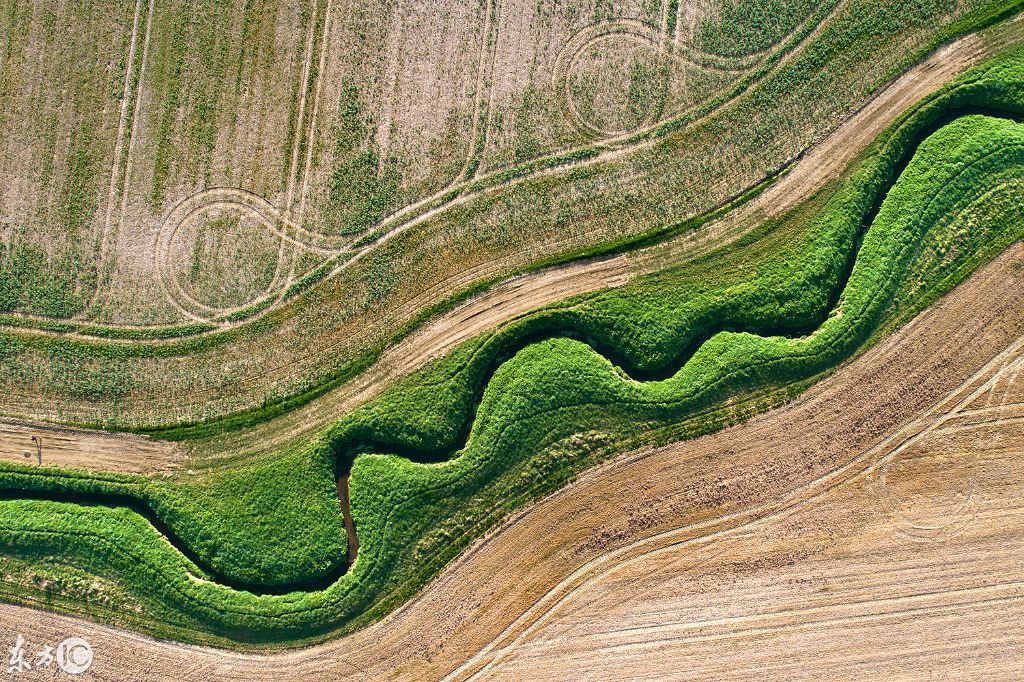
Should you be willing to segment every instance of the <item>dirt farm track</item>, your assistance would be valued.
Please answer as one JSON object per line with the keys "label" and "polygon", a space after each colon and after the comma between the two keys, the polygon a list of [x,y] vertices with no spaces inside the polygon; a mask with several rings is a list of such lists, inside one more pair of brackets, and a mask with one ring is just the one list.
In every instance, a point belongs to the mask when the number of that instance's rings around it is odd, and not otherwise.
{"label": "dirt farm track", "polygon": [[709,437],[619,457],[527,510],[473,547],[404,608],[363,631],[325,645],[268,656],[232,653],[157,641],[93,623],[13,606],[0,606],[0,633],[23,633],[30,643],[84,636],[96,654],[86,678],[102,680],[446,679],[923,679],[1020,679],[1024,670],[1024,495],[1024,245],[1019,243],[897,333],[842,368],[791,404]]}

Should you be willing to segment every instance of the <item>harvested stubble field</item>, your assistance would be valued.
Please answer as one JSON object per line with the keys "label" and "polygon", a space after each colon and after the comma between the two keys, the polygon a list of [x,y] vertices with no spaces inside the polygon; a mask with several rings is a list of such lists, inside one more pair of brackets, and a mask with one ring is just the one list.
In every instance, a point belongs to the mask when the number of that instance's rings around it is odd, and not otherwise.
{"label": "harvested stubble field", "polygon": [[[332,671],[377,677],[520,678],[539,668],[624,676],[663,644],[665,675],[681,661],[709,666],[699,677],[784,664],[799,655],[806,629],[833,648],[849,645],[827,629],[857,625],[874,642],[916,618],[976,618],[978,639],[993,634],[978,605],[1013,604],[1017,578],[999,573],[1012,544],[993,520],[1015,513],[1012,425],[1019,423],[1021,237],[1024,233],[1024,55],[1016,3],[922,3],[897,14],[867,0],[688,7],[683,3],[537,15],[485,1],[452,28],[479,25],[475,78],[464,122],[466,140],[455,170],[417,165],[397,152],[409,106],[432,76],[405,80],[409,59],[431,60],[438,45],[464,58],[473,39],[449,33],[425,52],[390,52],[389,30],[431,22],[401,7],[368,20],[351,6],[247,4],[203,21],[205,5],[156,7],[139,0],[124,35],[123,92],[107,200],[145,197],[152,210],[179,191],[153,235],[157,286],[180,317],[113,323],[117,295],[146,306],[145,277],[119,288],[119,258],[104,227],[94,234],[96,287],[74,284],[84,304],[65,316],[30,309],[17,235],[4,242],[9,307],[0,353],[10,415],[130,427],[160,438],[7,420],[0,424],[0,596],[171,639],[245,649],[316,645],[268,659],[160,644],[77,623],[120,654],[140,649],[183,674],[182,655],[198,677],[323,674],[325,655],[345,657]],[[282,148],[251,166],[280,185],[216,185],[245,153],[246,116],[270,126],[285,120]],[[885,674],[894,656],[867,646],[845,652],[829,675]],[[754,651],[767,639],[793,649],[776,659],[704,657],[702,646],[741,640]],[[370,106],[351,78],[324,79],[339,69],[380,74],[394,100]],[[913,667],[963,664],[970,642],[952,659],[930,631],[921,637]],[[7,21],[52,30],[66,20],[57,9],[12,5]],[[289,113],[275,119],[250,83],[281,92],[276,77],[295,87]],[[1006,640],[970,661],[980,673],[1018,663]],[[1,63],[12,101],[26,97],[26,58]],[[535,113],[561,101],[579,139],[568,140]],[[511,30],[542,67],[512,68],[505,43]],[[965,546],[992,558],[972,574],[955,571]],[[327,151],[317,136],[321,114],[339,125],[337,145]],[[155,120],[165,127],[156,146],[122,141],[126,129],[142,141]],[[692,83],[692,70],[735,73],[733,81]],[[156,155],[143,191],[131,183],[146,162],[145,149]],[[515,270],[525,274],[467,299],[477,289]],[[506,99],[519,87],[531,93],[513,115]],[[223,155],[220,115],[228,116],[232,153]],[[839,565],[852,577],[836,586],[821,576]],[[517,149],[536,123],[550,138]],[[235,100],[214,106],[231,74]],[[679,76],[698,100],[679,105]],[[887,568],[906,577],[893,586],[878,580]],[[139,671],[100,668],[100,676],[130,677]],[[606,70],[629,78],[604,91]],[[820,146],[802,151],[854,109]],[[865,98],[904,67],[911,67],[868,102]],[[986,488],[1009,506],[984,507]],[[208,66],[212,82],[187,76]],[[923,558],[913,543],[939,547]]]}
{"label": "harvested stubble field", "polygon": [[[312,240],[311,224],[280,216],[282,202],[267,189],[199,169],[157,215],[187,219],[178,237],[160,240],[161,227],[133,218],[131,223],[150,236],[116,237],[130,253],[114,256],[110,283],[102,288],[95,308],[70,320],[38,317],[17,309],[3,318],[0,409],[13,416],[113,427],[159,428],[251,410],[250,423],[280,412],[289,396],[307,399],[337,386],[369,365],[388,343],[401,337],[429,316],[511,274],[559,260],[624,246],[633,239],[667,233],[764,180],[834,128],[874,92],[949,37],[986,23],[1012,4],[923,2],[916,12],[891,15],[890,3],[879,0],[829,0],[800,17],[804,3],[793,3],[792,27],[767,51],[733,85],[685,112],[665,107],[657,124],[625,137],[601,138],[493,172],[482,171],[433,197],[404,204],[346,251],[303,279],[300,258],[286,296],[269,298],[220,321],[194,304],[232,282],[251,292],[242,275],[285,285],[292,273],[290,265],[259,266],[257,257],[230,249],[270,243],[252,234],[214,239],[201,219],[207,211],[223,230],[270,221],[286,261],[299,242]],[[386,113],[362,114],[345,103],[345,91],[313,97],[317,81],[338,90],[343,77],[315,78],[303,110],[358,127],[345,135],[368,136],[391,119],[388,129],[405,129]],[[168,306],[166,293],[206,322],[181,314],[153,326],[145,319],[100,311],[152,305]],[[378,59],[344,56],[362,42],[340,36],[321,54],[348,67],[386,68]],[[335,147],[315,142],[283,151],[300,168],[308,157],[326,159]],[[277,121],[268,113],[239,114],[225,103],[214,109],[228,121]],[[611,13],[658,25],[659,13],[625,7]],[[684,3],[670,3],[684,19],[675,25],[710,26]],[[177,43],[152,37],[149,64]],[[167,269],[155,261],[188,248],[193,255]],[[182,75],[179,86],[217,91],[218,85]],[[450,97],[459,88],[426,75],[415,83],[433,83]],[[188,119],[184,102],[198,101],[197,94],[166,99]],[[197,289],[182,285],[172,273],[195,273]],[[602,15],[573,19],[577,28],[611,19]],[[365,44],[382,51],[388,45],[366,29]],[[370,22],[334,20],[331,26],[377,26],[380,16]],[[366,197],[375,189],[342,182],[339,186]],[[252,165],[262,174],[283,163],[262,159]],[[148,196],[145,184],[123,194],[130,199]],[[394,58],[409,59],[419,51],[395,47]],[[157,105],[142,97],[139,121]],[[224,79],[237,74],[239,66],[223,61]],[[480,119],[488,115],[485,105],[465,104]],[[422,140],[408,145],[421,153],[434,147]],[[407,22],[428,31],[432,23],[421,18]],[[195,136],[168,133],[181,146]],[[215,148],[210,163],[230,164]],[[228,273],[230,277],[207,281],[204,273]],[[531,30],[546,31],[551,20],[544,18]],[[266,32],[286,18],[260,23]],[[199,256],[222,259],[205,268]],[[183,16],[174,26],[198,23]],[[185,148],[171,151],[194,159]]]}

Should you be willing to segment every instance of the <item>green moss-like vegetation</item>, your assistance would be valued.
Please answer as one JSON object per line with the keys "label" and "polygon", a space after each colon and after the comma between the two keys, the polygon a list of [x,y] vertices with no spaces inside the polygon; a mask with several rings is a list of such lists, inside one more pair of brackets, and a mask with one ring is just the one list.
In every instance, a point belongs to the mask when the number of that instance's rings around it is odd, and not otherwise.
{"label": "green moss-like vegetation", "polygon": [[[1024,125],[1014,121],[1024,110],[1024,54],[1015,54],[975,70],[923,103],[882,136],[843,184],[778,223],[769,224],[722,252],[641,278],[617,289],[581,296],[531,314],[465,343],[300,447],[222,471],[162,479],[5,465],[0,468],[0,484],[9,500],[0,503],[0,550],[17,560],[62,555],[100,576],[115,577],[129,596],[148,607],[130,622],[151,632],[202,641],[296,642],[355,627],[389,610],[412,594],[480,534],[518,507],[564,484],[581,470],[629,445],[704,434],[791,396],[925,305],[1024,233],[1020,200],[994,199],[1024,184]],[[359,557],[344,575],[346,546],[334,476],[349,473],[351,511],[360,540]],[[74,607],[107,618],[105,611],[82,603]]]}
{"label": "green moss-like vegetation", "polygon": [[719,15],[704,18],[698,27],[697,44],[707,53],[730,56],[744,56],[768,49],[797,27],[811,12],[816,5],[812,0],[723,0]]}
{"label": "green moss-like vegetation", "polygon": [[331,174],[326,201],[323,211],[325,233],[344,234],[359,233],[373,226],[397,207],[401,176],[395,159],[381,159],[371,135],[373,121],[362,112],[356,87],[350,84],[343,87],[335,152],[336,164]]}
{"label": "green moss-like vegetation", "polygon": [[0,312],[23,311],[54,318],[66,318],[82,310],[88,301],[94,286],[95,274],[78,248],[68,248],[55,257],[49,256],[44,248],[27,243],[18,243],[11,249],[0,242]]}

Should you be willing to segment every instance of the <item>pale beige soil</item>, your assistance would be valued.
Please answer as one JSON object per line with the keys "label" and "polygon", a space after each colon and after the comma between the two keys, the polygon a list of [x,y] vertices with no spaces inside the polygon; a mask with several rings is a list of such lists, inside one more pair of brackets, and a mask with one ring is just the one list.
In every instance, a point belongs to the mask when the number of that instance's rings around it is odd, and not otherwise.
{"label": "pale beige soil", "polygon": [[[567,679],[750,678],[877,679],[964,676],[1013,679],[1024,664],[1021,625],[1024,578],[1019,560],[1024,534],[1024,462],[1018,455],[1024,440],[1013,393],[1004,389],[1024,366],[1024,248],[1019,243],[898,332],[842,368],[789,405],[708,437],[622,456],[523,512],[469,550],[408,605],[360,633],[323,645],[270,656],[232,653],[162,642],[72,618],[11,606],[0,608],[0,628],[38,642],[83,635],[95,649],[94,679],[374,679],[516,679]],[[979,405],[1007,416],[996,424],[961,414]]]}
{"label": "pale beige soil", "polygon": [[184,460],[185,452],[174,443],[128,434],[119,434],[45,424],[21,422],[0,417],[0,461],[37,465],[135,473],[154,473],[172,470]]}

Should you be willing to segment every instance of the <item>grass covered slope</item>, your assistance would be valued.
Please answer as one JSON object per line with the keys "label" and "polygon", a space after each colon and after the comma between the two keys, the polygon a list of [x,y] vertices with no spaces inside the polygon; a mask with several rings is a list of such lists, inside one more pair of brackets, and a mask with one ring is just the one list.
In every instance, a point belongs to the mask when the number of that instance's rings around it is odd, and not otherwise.
{"label": "grass covered slope", "polygon": [[[0,471],[0,551],[18,560],[73,564],[122,585],[113,602],[131,601],[136,609],[114,608],[65,592],[2,587],[8,598],[90,613],[103,619],[189,640],[301,641],[361,625],[405,600],[473,540],[511,511],[564,484],[581,470],[627,446],[687,437],[713,430],[792,395],[963,278],[969,271],[1024,234],[1020,193],[1024,177],[1024,126],[1014,120],[1024,108],[1024,55],[1018,53],[972,72],[913,111],[880,139],[844,184],[780,224],[770,225],[727,251],[528,315],[456,349],[377,400],[346,416],[302,449],[187,481],[4,466]],[[359,543],[358,558],[345,574],[345,537],[334,485],[346,473]]]}

